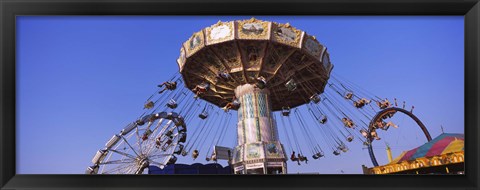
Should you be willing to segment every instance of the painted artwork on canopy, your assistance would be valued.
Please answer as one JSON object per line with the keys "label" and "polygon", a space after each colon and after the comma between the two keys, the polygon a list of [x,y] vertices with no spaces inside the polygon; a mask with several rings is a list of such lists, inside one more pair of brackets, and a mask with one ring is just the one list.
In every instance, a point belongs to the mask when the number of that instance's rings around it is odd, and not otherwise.
{"label": "painted artwork on canopy", "polygon": [[212,26],[205,29],[207,38],[207,45],[210,45],[220,43],[226,41],[231,40],[234,38],[233,27],[233,22],[220,22],[219,20],[219,22]]}
{"label": "painted artwork on canopy", "polygon": [[305,38],[304,42],[303,47],[306,51],[317,59],[317,60],[320,59],[320,56],[322,52],[323,46],[317,41],[316,40],[315,36],[306,35],[305,33],[304,38]]}
{"label": "painted artwork on canopy", "polygon": [[282,27],[276,29],[275,34],[280,38],[287,42],[294,42],[296,35],[294,31],[288,28]]}
{"label": "painted artwork on canopy", "polygon": [[281,153],[280,147],[278,145],[277,147],[277,143],[271,142],[266,144],[265,143],[265,147],[268,159],[269,158],[276,157],[280,157]]}
{"label": "painted artwork on canopy", "polygon": [[190,38],[190,39],[183,44],[183,47],[185,47],[186,53],[186,58],[188,58],[199,50],[204,47],[204,38],[203,31],[201,31],[194,33]]}
{"label": "painted artwork on canopy", "polygon": [[264,30],[263,26],[259,23],[246,23],[241,27],[241,31],[246,34],[248,35],[251,34],[260,35]]}
{"label": "painted artwork on canopy", "polygon": [[239,146],[235,147],[235,149],[233,155],[233,163],[241,162],[243,159],[243,146]]}
{"label": "painted artwork on canopy", "polygon": [[247,159],[255,159],[264,158],[263,148],[262,143],[250,143],[252,144],[247,144],[246,154]]}
{"label": "painted artwork on canopy", "polygon": [[272,34],[274,41],[276,41],[285,44],[295,47],[300,48],[300,38],[302,34],[302,32],[294,28],[288,23],[284,24],[274,24],[273,31],[272,30],[273,36]]}
{"label": "painted artwork on canopy", "polygon": [[236,32],[239,39],[265,39],[263,40],[269,39],[270,30],[269,29],[270,22],[267,22],[255,19],[256,18],[252,18],[248,20],[237,21],[237,32]]}
{"label": "painted artwork on canopy", "polygon": [[188,49],[192,50],[195,49],[199,44],[200,46],[201,40],[201,39],[199,35],[194,35],[194,36],[190,42],[190,48]]}

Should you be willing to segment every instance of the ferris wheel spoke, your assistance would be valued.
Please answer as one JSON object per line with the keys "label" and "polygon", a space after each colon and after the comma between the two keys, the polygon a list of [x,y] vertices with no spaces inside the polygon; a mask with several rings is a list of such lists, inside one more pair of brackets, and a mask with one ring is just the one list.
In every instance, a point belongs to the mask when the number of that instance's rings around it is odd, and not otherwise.
{"label": "ferris wheel spoke", "polygon": [[116,153],[127,157],[133,159],[137,158],[136,157],[127,153],[116,150],[112,150],[114,149],[110,150],[111,151]]}
{"label": "ferris wheel spoke", "polygon": [[145,155],[149,155],[151,151],[149,150],[151,149],[153,149],[151,148],[155,146],[155,141],[151,139],[149,139],[147,145],[145,145],[143,150],[142,151],[143,154]]}
{"label": "ferris wheel spoke", "polygon": [[158,159],[159,158],[168,156],[171,154],[156,154],[158,155],[153,155],[148,157],[150,161],[151,160]]}
{"label": "ferris wheel spoke", "polygon": [[[172,121],[170,120],[171,121],[167,122],[160,132],[156,135],[154,139],[156,140],[157,138],[161,138],[164,134],[164,133],[166,130],[171,125]],[[155,140],[152,144],[151,142],[150,145],[146,150],[146,155],[149,155],[153,153],[151,152],[155,152],[156,146],[157,146]],[[160,122],[159,125],[160,127]]]}
{"label": "ferris wheel spoke", "polygon": [[160,119],[159,120],[156,125],[153,131],[155,131],[153,133],[154,135],[157,130],[158,130],[159,126],[161,126],[161,122],[162,124],[164,119],[162,118]]}
{"label": "ferris wheel spoke", "polygon": [[[122,170],[131,166],[135,164],[135,162],[131,162],[131,163],[123,165],[120,165],[110,169],[106,171],[102,172],[102,174],[113,174],[118,171]],[[123,172],[119,172],[117,173],[121,173]]]}
{"label": "ferris wheel spoke", "polygon": [[135,159],[125,159],[121,160],[113,160],[101,163],[98,164],[100,165],[115,164],[121,164],[130,163],[135,161]]}
{"label": "ferris wheel spoke", "polygon": [[138,165],[134,165],[130,167],[126,169],[127,170],[123,173],[133,174],[137,174],[138,173],[134,173],[139,169],[139,166]]}
{"label": "ferris wheel spoke", "polygon": [[124,141],[132,150],[138,157],[139,155],[135,150],[126,139],[122,136],[122,138]]}
{"label": "ferris wheel spoke", "polygon": [[158,134],[157,132],[163,121],[163,117],[162,119],[160,119],[155,128],[152,134],[157,134],[155,135],[151,135],[154,137],[147,140],[151,141],[145,149],[144,153],[147,155],[149,155],[156,145],[155,139],[159,136],[163,135],[162,134],[162,129]]}
{"label": "ferris wheel spoke", "polygon": [[156,154],[148,157],[149,159],[153,159],[164,156],[168,156],[171,154]]}

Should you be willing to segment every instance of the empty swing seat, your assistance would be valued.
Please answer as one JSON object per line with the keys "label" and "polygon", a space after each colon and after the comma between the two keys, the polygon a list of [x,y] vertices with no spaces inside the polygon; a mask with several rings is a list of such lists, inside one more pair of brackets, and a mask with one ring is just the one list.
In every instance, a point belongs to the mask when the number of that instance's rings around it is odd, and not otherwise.
{"label": "empty swing seat", "polygon": [[315,94],[311,96],[310,99],[311,101],[315,103],[319,103],[321,100],[320,96],[317,94]]}
{"label": "empty swing seat", "polygon": [[353,92],[349,91],[347,91],[344,96],[345,99],[351,99],[353,96]]}
{"label": "empty swing seat", "polygon": [[324,156],[322,153],[319,152],[315,154],[311,157],[314,159],[318,159]]}
{"label": "empty swing seat", "polygon": [[172,108],[170,109],[174,109],[178,106],[175,100],[173,99],[172,99],[167,103],[167,107]]}
{"label": "empty swing seat", "polygon": [[188,151],[187,153],[184,149],[181,154],[182,156],[186,156],[188,153]]}
{"label": "empty swing seat", "polygon": [[265,78],[261,76],[262,77],[259,77],[255,80],[257,80],[256,83],[256,87],[260,88],[261,89],[265,88],[266,86],[266,80]]}
{"label": "empty swing seat", "polygon": [[285,87],[290,91],[294,91],[297,87],[297,85],[295,81],[293,80],[295,79],[291,79],[285,83]]}
{"label": "empty swing seat", "polygon": [[290,107],[282,107],[282,115],[285,116],[289,116],[290,112]]}
{"label": "empty swing seat", "polygon": [[204,119],[206,119],[208,117],[208,113],[206,112],[201,112],[203,113],[199,114],[199,118]]}
{"label": "empty swing seat", "polygon": [[325,124],[327,121],[327,117],[324,115],[322,115],[320,119],[320,123],[323,124]]}
{"label": "empty swing seat", "polygon": [[336,150],[332,153],[337,156],[338,155],[340,154],[340,151],[338,150]]}
{"label": "empty swing seat", "polygon": [[348,143],[349,142],[352,142],[354,138],[352,135],[349,135],[347,138]]}

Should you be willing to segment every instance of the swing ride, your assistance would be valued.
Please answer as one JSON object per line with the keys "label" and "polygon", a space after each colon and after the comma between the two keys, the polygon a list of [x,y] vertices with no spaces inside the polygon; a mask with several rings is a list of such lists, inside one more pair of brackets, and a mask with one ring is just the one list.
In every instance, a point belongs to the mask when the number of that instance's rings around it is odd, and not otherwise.
{"label": "swing ride", "polygon": [[[318,160],[328,155],[338,156],[349,151],[347,143],[361,142],[367,147],[373,164],[378,166],[372,147],[372,141],[381,139],[375,129],[387,130],[389,126],[398,127],[395,123],[389,120],[401,112],[415,120],[430,141],[431,138],[427,130],[417,117],[410,111],[397,107],[396,98],[394,106],[387,100],[374,95],[335,74],[331,74],[333,68],[327,48],[318,42],[315,37],[290,25],[253,19],[217,23],[193,34],[182,46],[178,60],[179,72],[162,84],[147,100],[144,106],[145,111],[139,118],[109,140],[104,148],[98,151],[92,161],[93,165],[87,168],[86,174],[143,174],[148,166],[152,165],[162,168],[177,161],[177,156],[188,157],[195,160],[202,156],[208,163],[226,159],[233,169],[235,174],[287,174],[287,160],[299,165],[308,163],[309,159]],[[217,146],[226,143],[227,132],[236,134],[236,139],[232,138],[228,148]],[[191,130],[187,141],[187,124]],[[233,111],[237,111],[237,120],[233,116]]]}

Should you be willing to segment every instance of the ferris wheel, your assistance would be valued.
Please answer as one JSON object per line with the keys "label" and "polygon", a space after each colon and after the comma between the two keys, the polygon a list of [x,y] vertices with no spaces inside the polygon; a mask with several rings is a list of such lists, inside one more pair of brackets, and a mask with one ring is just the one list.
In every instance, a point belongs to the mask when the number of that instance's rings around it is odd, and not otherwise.
{"label": "ferris wheel", "polygon": [[129,124],[119,133],[114,135],[105,145],[103,149],[97,151],[92,160],[93,165],[87,168],[86,174],[142,174],[146,172],[145,169],[152,165],[162,168],[169,164],[174,164],[177,159],[175,154],[180,155],[184,148],[183,144],[186,140],[186,126],[183,117],[174,112],[160,112],[155,114],[149,114],[134,122]]}

